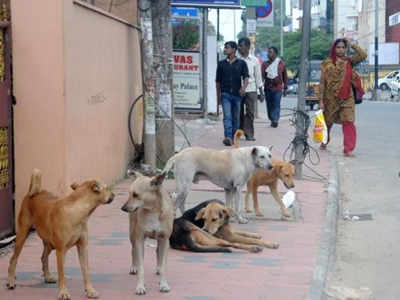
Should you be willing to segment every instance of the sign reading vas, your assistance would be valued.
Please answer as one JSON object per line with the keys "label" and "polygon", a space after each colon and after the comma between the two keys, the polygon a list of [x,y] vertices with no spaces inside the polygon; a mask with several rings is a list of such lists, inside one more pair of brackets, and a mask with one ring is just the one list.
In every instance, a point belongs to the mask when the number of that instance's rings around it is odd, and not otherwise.
{"label": "sign reading vas", "polygon": [[200,96],[200,73],[199,64],[200,56],[199,52],[183,52],[173,51],[173,58],[174,63],[173,68],[173,80],[174,102],[175,108],[188,109],[201,109]]}

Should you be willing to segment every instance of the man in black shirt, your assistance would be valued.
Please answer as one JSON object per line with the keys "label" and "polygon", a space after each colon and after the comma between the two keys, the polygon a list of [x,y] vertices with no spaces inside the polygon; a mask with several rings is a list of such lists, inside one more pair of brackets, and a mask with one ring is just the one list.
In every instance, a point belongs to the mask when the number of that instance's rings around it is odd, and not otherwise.
{"label": "man in black shirt", "polygon": [[223,114],[224,136],[223,144],[230,147],[232,144],[234,134],[239,127],[240,123],[240,109],[242,98],[241,98],[244,94],[248,84],[249,73],[246,62],[236,57],[237,44],[233,41],[225,42],[224,53],[226,55],[226,59],[219,61],[216,73],[216,84],[218,103],[222,103]]}

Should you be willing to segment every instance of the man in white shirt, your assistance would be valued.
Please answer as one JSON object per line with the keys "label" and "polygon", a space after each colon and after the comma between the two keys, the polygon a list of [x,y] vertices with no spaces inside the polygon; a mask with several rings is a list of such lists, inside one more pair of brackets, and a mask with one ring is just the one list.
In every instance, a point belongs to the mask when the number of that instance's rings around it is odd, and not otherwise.
{"label": "man in white shirt", "polygon": [[257,90],[260,94],[260,100],[263,101],[264,99],[263,86],[261,72],[261,67],[256,57],[250,54],[250,41],[248,37],[239,38],[238,45],[239,58],[243,59],[246,63],[248,67],[249,72],[249,76],[248,85],[242,98],[240,117],[240,128],[244,131],[246,139],[250,141],[255,141],[254,134],[254,124],[255,110],[257,103]]}

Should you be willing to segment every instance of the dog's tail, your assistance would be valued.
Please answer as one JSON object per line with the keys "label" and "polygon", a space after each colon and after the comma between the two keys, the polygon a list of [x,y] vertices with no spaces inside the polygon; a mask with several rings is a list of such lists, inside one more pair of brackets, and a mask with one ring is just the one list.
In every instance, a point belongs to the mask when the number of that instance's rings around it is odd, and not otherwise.
{"label": "dog's tail", "polygon": [[40,170],[38,169],[34,169],[31,176],[30,186],[29,189],[28,196],[32,197],[41,192],[41,187],[42,175]]}
{"label": "dog's tail", "polygon": [[239,143],[239,139],[243,136],[244,136],[244,131],[240,129],[236,130],[236,131],[234,135],[233,147],[235,148],[239,148],[240,147]]}
{"label": "dog's tail", "polygon": [[166,173],[168,176],[168,172],[171,170],[175,163],[176,159],[179,154],[180,153],[176,154],[170,158],[169,159],[166,164],[162,172],[162,173]]}

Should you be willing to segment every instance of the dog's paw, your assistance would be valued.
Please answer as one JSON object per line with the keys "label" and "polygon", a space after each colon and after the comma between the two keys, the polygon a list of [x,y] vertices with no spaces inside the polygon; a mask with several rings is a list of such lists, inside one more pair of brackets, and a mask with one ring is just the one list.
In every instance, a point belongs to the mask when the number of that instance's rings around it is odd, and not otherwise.
{"label": "dog's paw", "polygon": [[49,276],[44,276],[44,282],[47,283],[56,283],[57,281],[57,279],[51,275],[47,275]]}
{"label": "dog's paw", "polygon": [[134,275],[138,274],[137,273],[137,268],[133,266],[130,268],[129,274]]}
{"label": "dog's paw", "polygon": [[284,211],[282,211],[282,216],[285,218],[290,218],[291,216],[290,212],[286,210]]}
{"label": "dog's paw", "polygon": [[62,289],[64,290],[60,290],[60,291],[57,298],[59,299],[57,300],[69,300],[71,299],[71,295],[69,293],[67,289]]}
{"label": "dog's paw", "polygon": [[99,294],[94,288],[90,288],[86,290],[85,289],[86,296],[87,298],[94,299],[99,298]]}
{"label": "dog's paw", "polygon": [[238,219],[239,224],[246,224],[250,221],[248,219],[242,216],[239,216]]}
{"label": "dog's paw", "polygon": [[166,281],[162,281],[164,282],[160,282],[160,292],[165,293],[170,291],[170,287]]}
{"label": "dog's paw", "polygon": [[7,288],[11,290],[15,289],[16,287],[16,285],[15,280],[9,280],[7,284],[6,285]]}
{"label": "dog's paw", "polygon": [[272,243],[272,244],[271,248],[274,249],[278,249],[280,245],[277,243]]}
{"label": "dog's paw", "polygon": [[250,250],[250,252],[254,253],[258,253],[263,251],[263,247],[259,246],[252,246]]}
{"label": "dog's paw", "polygon": [[146,294],[146,289],[144,285],[138,284],[136,288],[136,294],[138,295],[142,295]]}
{"label": "dog's paw", "polygon": [[262,237],[262,236],[258,234],[254,234],[253,238],[257,239],[261,239]]}

